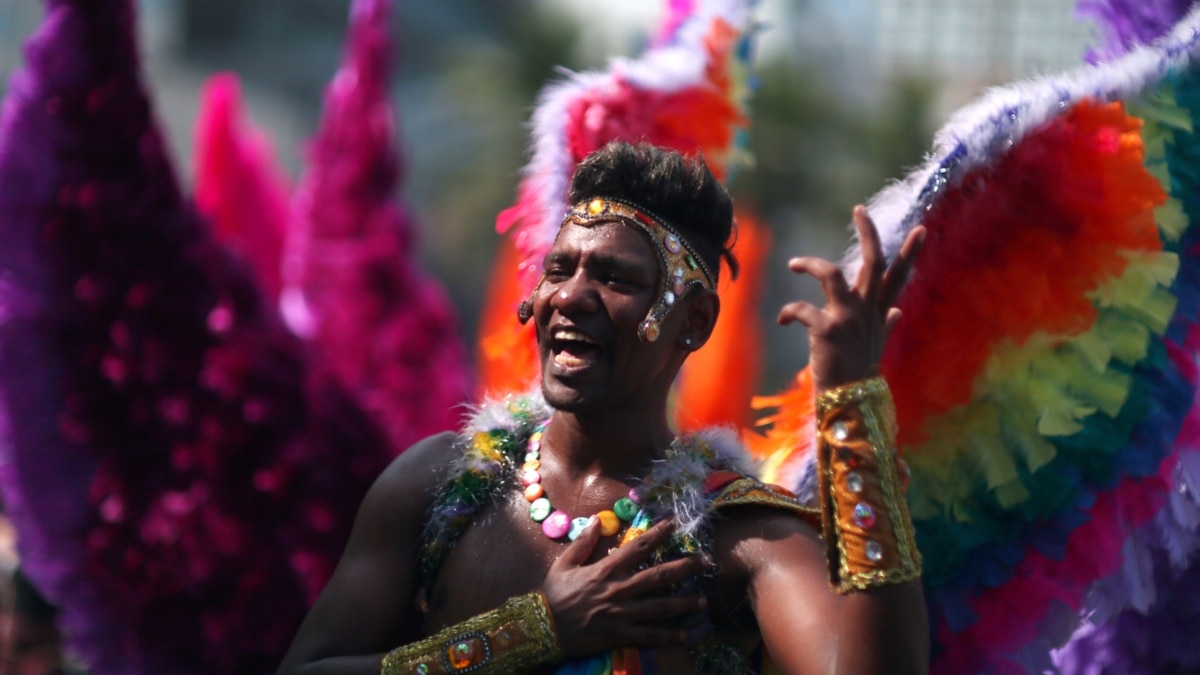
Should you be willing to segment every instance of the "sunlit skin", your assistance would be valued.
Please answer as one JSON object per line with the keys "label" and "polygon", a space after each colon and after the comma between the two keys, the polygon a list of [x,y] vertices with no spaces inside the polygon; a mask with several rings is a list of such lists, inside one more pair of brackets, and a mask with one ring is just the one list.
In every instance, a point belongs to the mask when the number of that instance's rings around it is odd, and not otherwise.
{"label": "sunlit skin", "polygon": [[[542,388],[548,402],[560,411],[576,411],[585,416],[610,415],[628,423],[648,422],[661,435],[653,441],[670,440],[665,425],[665,400],[673,379],[686,354],[679,345],[666,338],[644,343],[637,337],[637,328],[658,295],[660,270],[653,250],[644,234],[616,221],[586,226],[569,223],[562,229],[544,264],[544,278],[532,297],[542,369]],[[687,329],[695,340],[711,324],[717,310],[716,295],[709,294],[701,301],[688,303],[667,315],[662,328],[679,333],[684,322],[696,323]],[[576,334],[584,340],[561,339]],[[703,315],[692,317],[683,308]],[[573,358],[574,351],[585,358]]]}
{"label": "sunlit skin", "polygon": [[[641,571],[637,568],[670,533],[670,524],[661,523],[632,544],[608,553],[615,541],[602,539],[594,526],[571,545],[549,540],[529,517],[524,499],[515,491],[501,507],[476,519],[443,565],[425,618],[414,610],[416,551],[431,492],[453,454],[449,434],[425,440],[396,459],[367,496],[343,559],[298,634],[280,673],[377,673],[384,652],[500,605],[505,599],[537,589],[547,595],[565,653],[575,657],[623,646],[652,647],[661,672],[688,673],[686,617],[708,611],[724,641],[749,653],[761,638],[786,673],[903,673],[927,671],[927,622],[919,582],[842,597],[830,589],[824,546],[812,528],[791,514],[746,506],[731,511],[715,523],[712,560],[686,559]],[[580,515],[597,513],[625,494],[673,439],[665,414],[668,388],[685,357],[707,341],[720,310],[712,292],[691,292],[665,319],[657,342],[641,342],[636,331],[657,296],[659,270],[652,246],[641,232],[617,223],[566,226],[545,261],[545,279],[532,297],[546,399],[556,408],[542,443],[542,482],[557,508]],[[809,331],[813,373],[820,389],[833,387],[875,374],[889,327],[900,317],[893,305],[923,238],[923,229],[915,229],[890,267],[885,263],[873,225],[860,207],[854,215],[863,245],[863,273],[850,285],[834,264],[815,258],[793,258],[788,267],[820,280],[827,304],[789,303],[779,313],[779,323],[802,323]],[[713,564],[717,576],[704,595],[665,599],[653,595]]]}

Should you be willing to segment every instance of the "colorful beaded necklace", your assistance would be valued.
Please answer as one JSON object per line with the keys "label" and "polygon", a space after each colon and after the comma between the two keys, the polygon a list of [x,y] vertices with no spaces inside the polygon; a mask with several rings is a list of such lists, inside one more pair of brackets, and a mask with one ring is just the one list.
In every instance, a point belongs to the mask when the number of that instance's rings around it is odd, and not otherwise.
{"label": "colorful beaded necklace", "polygon": [[[522,483],[522,456],[528,458],[531,438],[548,424],[552,411],[539,396],[531,395],[490,402],[478,410],[460,436],[463,455],[453,462],[435,497],[425,525],[419,557],[418,605],[425,612],[425,601],[443,561],[483,509],[500,502]],[[710,472],[721,469],[746,470],[737,466],[741,452],[736,436],[714,431],[679,436],[667,450],[665,459],[656,463],[635,493],[635,515],[617,545],[623,545],[647,529],[651,523],[668,517],[676,521],[678,529],[672,539],[655,554],[655,563],[701,550],[699,536],[705,529],[707,511],[703,483]]]}
{"label": "colorful beaded necklace", "polygon": [[[541,482],[540,445],[547,424],[543,423],[530,435],[520,475],[526,501],[530,501],[529,512],[532,520],[541,524],[543,534],[551,539],[560,539],[565,536],[571,541],[576,540],[590,522],[591,518],[581,517],[571,518],[566,512],[554,509]],[[617,499],[611,510],[603,510],[596,514],[601,535],[606,537],[616,535],[624,523],[637,523],[640,512],[638,505],[640,500],[636,488],[631,488],[627,496]],[[632,538],[627,532],[625,540]]]}

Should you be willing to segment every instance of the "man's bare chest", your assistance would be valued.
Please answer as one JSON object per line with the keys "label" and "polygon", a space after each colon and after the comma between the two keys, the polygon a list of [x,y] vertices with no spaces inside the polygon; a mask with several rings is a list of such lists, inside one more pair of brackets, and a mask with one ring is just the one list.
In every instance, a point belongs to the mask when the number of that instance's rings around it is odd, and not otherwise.
{"label": "man's bare chest", "polygon": [[[463,533],[442,564],[430,594],[427,629],[436,630],[495,607],[511,597],[527,593],[541,587],[551,566],[571,543],[565,538],[553,540],[546,537],[539,524],[529,517],[527,502],[515,492],[502,502],[484,510]],[[594,562],[604,557],[618,542],[617,537],[608,537],[600,540],[588,562]]]}
{"label": "man's bare chest", "polygon": [[[539,524],[528,516],[528,503],[515,491],[501,502],[483,510],[463,533],[443,562],[429,596],[429,611],[425,618],[426,630],[432,632],[494,608],[508,599],[543,587],[548,571],[570,544],[567,539],[552,540],[546,537]],[[718,565],[695,586],[708,596],[714,611],[722,616],[713,617],[718,624],[753,622],[752,614],[742,616],[748,610],[745,581]],[[619,543],[619,535],[599,539],[586,564],[594,564],[607,556]]]}

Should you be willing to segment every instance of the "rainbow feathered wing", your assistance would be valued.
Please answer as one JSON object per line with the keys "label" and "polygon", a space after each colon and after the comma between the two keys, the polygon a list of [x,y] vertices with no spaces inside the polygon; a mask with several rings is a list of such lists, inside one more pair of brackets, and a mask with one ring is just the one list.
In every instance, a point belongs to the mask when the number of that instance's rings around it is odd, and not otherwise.
{"label": "rainbow feathered wing", "polygon": [[[1082,611],[1101,622],[1129,607],[1146,610],[1155,603],[1151,559],[1170,559],[1173,579],[1197,560],[1198,420],[1195,402],[1200,297],[1200,134],[1200,11],[1195,11],[1164,39],[1111,63],[994,91],[953,118],[937,137],[932,158],[904,181],[880,193],[868,204],[890,256],[918,222],[928,229],[926,245],[899,303],[905,315],[890,337],[882,368],[896,397],[901,453],[912,471],[908,499],[925,561],[925,584],[935,639],[934,672],[1021,672],[1051,667],[1051,648],[1068,640]],[[811,475],[811,454],[793,440],[808,422],[803,419],[755,444],[767,457],[768,474],[802,489]],[[1177,668],[1200,667],[1196,649],[1167,665]],[[785,402],[804,403],[805,373]],[[1061,659],[1060,668],[1088,667]]]}

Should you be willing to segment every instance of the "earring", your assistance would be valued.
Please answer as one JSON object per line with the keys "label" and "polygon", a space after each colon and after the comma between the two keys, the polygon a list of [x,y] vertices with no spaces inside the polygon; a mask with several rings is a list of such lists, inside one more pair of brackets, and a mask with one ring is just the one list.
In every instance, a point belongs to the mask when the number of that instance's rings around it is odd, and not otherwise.
{"label": "earring", "polygon": [[684,339],[684,345],[690,347],[692,344],[692,338],[688,337]]}
{"label": "earring", "polygon": [[533,314],[532,303],[527,300],[520,303],[518,307],[518,320],[522,325],[528,322],[532,317]]}

